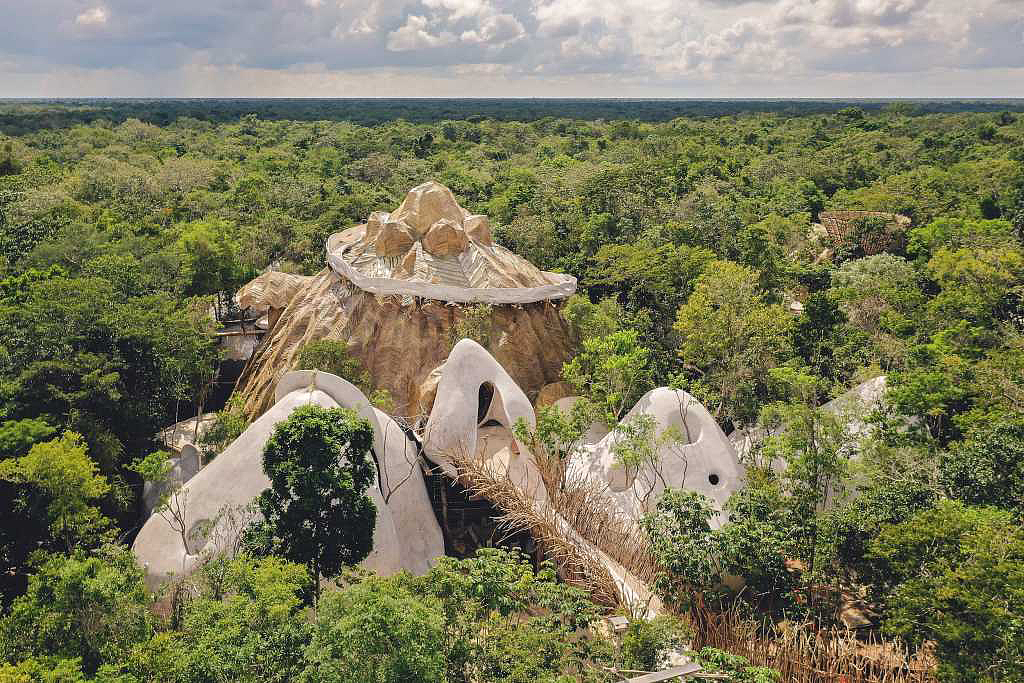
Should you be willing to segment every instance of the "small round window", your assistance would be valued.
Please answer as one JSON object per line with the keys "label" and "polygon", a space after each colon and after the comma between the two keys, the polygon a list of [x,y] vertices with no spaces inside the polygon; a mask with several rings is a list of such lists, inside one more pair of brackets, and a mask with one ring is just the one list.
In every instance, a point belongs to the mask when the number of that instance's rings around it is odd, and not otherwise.
{"label": "small round window", "polygon": [[708,480],[711,485],[716,486],[718,485],[720,480],[718,474],[712,473],[708,475]]}

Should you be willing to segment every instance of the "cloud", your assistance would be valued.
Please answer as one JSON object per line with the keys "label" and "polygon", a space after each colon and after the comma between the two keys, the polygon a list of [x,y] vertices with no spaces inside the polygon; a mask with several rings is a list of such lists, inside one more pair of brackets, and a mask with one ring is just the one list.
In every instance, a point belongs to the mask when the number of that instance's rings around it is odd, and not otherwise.
{"label": "cloud", "polygon": [[89,9],[77,15],[75,19],[75,23],[81,25],[101,25],[106,23],[108,18],[107,10],[104,7],[98,6]]}
{"label": "cloud", "polygon": [[397,51],[420,50],[449,45],[457,39],[451,32],[441,31],[436,34],[432,33],[431,23],[425,17],[416,15],[408,16],[404,25],[388,34],[386,46],[388,50]]}
{"label": "cloud", "polygon": [[493,45],[503,45],[519,39],[525,35],[525,30],[522,24],[511,14],[503,13],[487,17],[481,21],[477,28],[465,31],[461,34],[460,39],[466,42]]}
{"label": "cloud", "polygon": [[982,89],[989,96],[1022,94],[1007,83],[1024,82],[1024,23],[1019,0],[244,0],[177,0],[170,2],[63,0],[0,0],[6,31],[0,46],[0,96],[60,94],[61,82],[70,90],[88,86],[98,95],[132,95],[148,83],[165,95],[192,93],[195,86],[226,89],[202,94],[255,94],[231,91],[234,83],[270,96],[300,80],[312,95],[385,93],[352,90],[354,83],[373,83],[371,73],[416,83],[450,84],[468,96],[499,82],[508,94],[658,95],[662,96],[789,95],[960,95]]}

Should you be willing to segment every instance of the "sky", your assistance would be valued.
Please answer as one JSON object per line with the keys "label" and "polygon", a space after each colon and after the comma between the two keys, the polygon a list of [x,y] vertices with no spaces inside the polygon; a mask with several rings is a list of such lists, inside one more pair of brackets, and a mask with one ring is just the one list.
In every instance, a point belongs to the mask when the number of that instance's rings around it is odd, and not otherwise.
{"label": "sky", "polygon": [[0,97],[871,97],[1024,97],[1024,0],[0,0]]}

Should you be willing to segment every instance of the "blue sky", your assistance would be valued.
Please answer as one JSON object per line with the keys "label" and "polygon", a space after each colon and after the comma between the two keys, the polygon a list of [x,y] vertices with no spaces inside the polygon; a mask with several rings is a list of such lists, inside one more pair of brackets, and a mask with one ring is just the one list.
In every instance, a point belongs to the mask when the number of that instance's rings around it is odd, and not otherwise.
{"label": "blue sky", "polygon": [[0,97],[120,96],[497,97],[1024,97],[1024,0],[436,0],[0,0]]}

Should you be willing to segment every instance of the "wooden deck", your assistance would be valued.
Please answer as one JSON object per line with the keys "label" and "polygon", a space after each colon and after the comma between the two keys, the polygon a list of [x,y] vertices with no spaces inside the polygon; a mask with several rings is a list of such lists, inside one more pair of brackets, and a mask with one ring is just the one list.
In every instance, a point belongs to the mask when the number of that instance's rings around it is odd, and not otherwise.
{"label": "wooden deck", "polygon": [[691,676],[702,671],[702,666],[692,662],[681,666],[675,667],[658,672],[649,673],[629,679],[625,679],[625,683],[657,683],[676,679],[685,680]]}

